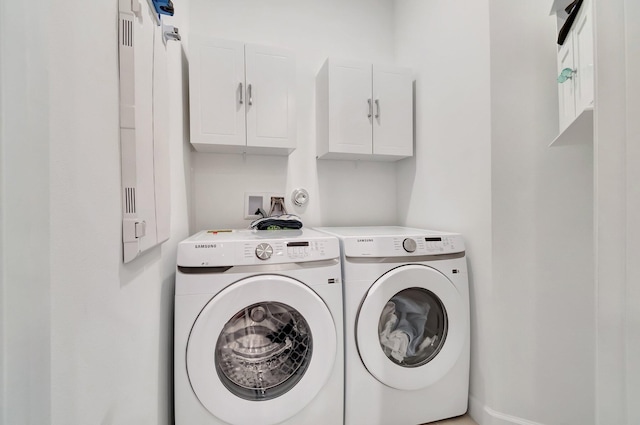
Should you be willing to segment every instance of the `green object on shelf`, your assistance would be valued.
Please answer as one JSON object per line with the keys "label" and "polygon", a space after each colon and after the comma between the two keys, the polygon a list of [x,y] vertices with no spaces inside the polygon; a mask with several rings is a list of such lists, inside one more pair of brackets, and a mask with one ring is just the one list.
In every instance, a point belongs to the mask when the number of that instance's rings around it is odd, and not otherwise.
{"label": "green object on shelf", "polygon": [[566,68],[561,71],[561,72],[557,79],[558,83],[563,83],[567,81],[568,79],[572,79],[575,72],[572,68]]}

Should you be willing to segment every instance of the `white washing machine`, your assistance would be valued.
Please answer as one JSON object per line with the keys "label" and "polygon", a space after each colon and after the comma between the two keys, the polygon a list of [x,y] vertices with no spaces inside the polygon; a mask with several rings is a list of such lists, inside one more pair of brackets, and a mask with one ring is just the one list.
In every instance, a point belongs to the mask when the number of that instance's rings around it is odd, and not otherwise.
{"label": "white washing machine", "polygon": [[465,414],[468,400],[470,354],[469,293],[464,243],[460,235],[399,227],[329,227],[317,229],[339,237],[341,242],[345,315],[345,425],[416,425]]}
{"label": "white washing machine", "polygon": [[178,247],[175,299],[174,344],[175,425],[256,425],[286,424],[291,425],[339,425],[343,423],[344,378],[342,294],[338,239],[309,229],[277,231],[203,231],[180,243]]}

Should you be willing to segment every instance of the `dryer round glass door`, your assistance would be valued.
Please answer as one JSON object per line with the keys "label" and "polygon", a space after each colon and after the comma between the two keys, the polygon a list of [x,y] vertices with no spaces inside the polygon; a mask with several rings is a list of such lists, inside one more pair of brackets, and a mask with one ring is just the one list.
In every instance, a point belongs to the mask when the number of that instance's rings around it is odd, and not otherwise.
{"label": "dryer round glass door", "polygon": [[293,279],[276,275],[260,275],[241,280],[229,286],[212,298],[201,311],[190,333],[187,345],[187,372],[192,387],[201,404],[216,417],[229,424],[277,424],[293,416],[305,407],[319,393],[331,374],[336,357],[337,335],[332,316],[323,300],[307,286]]}
{"label": "dryer round glass door", "polygon": [[382,276],[371,286],[362,302],[356,323],[356,341],[360,357],[367,369],[377,380],[390,387],[405,390],[414,390],[430,386],[449,372],[463,352],[468,331],[468,305],[453,283],[442,273],[430,267],[421,265],[407,265],[393,269]]}
{"label": "dryer round glass door", "polygon": [[439,352],[443,345],[447,335],[448,327],[448,322],[446,310],[440,299],[432,292],[424,288],[412,287],[401,291],[394,295],[385,305],[379,318],[378,329],[380,346],[387,357],[396,364],[405,367],[420,367],[432,360]]}

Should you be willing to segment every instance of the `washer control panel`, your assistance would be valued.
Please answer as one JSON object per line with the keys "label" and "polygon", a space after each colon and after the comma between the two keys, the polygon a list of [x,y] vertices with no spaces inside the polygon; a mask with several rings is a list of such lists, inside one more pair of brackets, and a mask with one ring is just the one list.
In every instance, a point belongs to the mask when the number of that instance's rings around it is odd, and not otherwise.
{"label": "washer control panel", "polygon": [[251,232],[247,231],[221,232],[201,232],[180,243],[178,247],[178,266],[189,267],[216,267],[294,263],[334,259],[340,257],[339,243],[337,238],[311,230],[305,230],[292,235],[292,231],[273,231]]}
{"label": "washer control panel", "polygon": [[327,241],[309,240],[311,241],[274,241],[270,243],[262,243],[256,244],[252,242],[246,242],[244,248],[244,257],[248,259],[253,256],[263,261],[273,259],[284,259],[288,262],[296,262],[302,260],[319,260],[327,258]]}

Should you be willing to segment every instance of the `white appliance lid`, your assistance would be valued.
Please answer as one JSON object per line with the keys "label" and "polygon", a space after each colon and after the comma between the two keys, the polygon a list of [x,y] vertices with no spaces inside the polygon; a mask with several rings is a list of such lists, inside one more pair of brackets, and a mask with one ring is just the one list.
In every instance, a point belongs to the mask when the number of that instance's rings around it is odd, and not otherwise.
{"label": "white appliance lid", "polygon": [[447,235],[455,235],[455,233],[451,233],[438,231],[421,229],[396,226],[358,226],[354,227],[318,227],[315,229],[343,237],[366,237],[389,236],[413,236],[420,235],[425,236],[432,235],[436,236]]}
{"label": "white appliance lid", "polygon": [[269,240],[302,239],[308,240],[317,239],[327,239],[327,234],[310,229],[304,228],[299,229],[275,230],[228,229],[213,229],[200,231],[184,241],[210,242],[215,241],[226,242],[231,241],[235,242],[258,241],[264,242]]}
{"label": "white appliance lid", "polygon": [[361,227],[320,227],[316,229],[338,237],[341,241],[343,256],[347,257],[372,258],[381,258],[415,256],[428,256],[461,253],[465,252],[464,242],[460,234],[396,226],[363,226]]}

